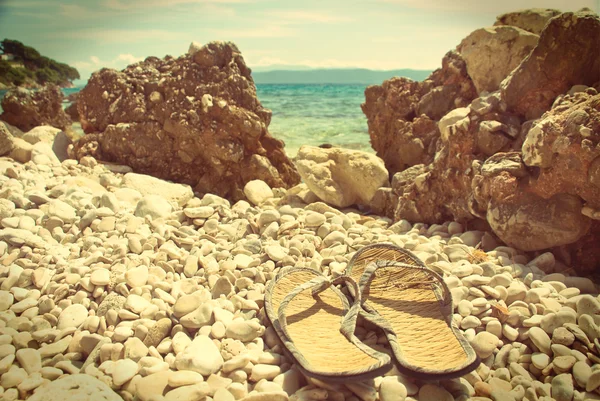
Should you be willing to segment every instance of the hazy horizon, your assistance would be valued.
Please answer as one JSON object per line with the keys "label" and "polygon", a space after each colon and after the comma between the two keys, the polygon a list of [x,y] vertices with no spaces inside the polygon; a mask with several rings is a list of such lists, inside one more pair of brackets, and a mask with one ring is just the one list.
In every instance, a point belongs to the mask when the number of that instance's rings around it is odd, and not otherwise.
{"label": "hazy horizon", "polygon": [[168,54],[176,57],[186,52],[191,41],[203,43],[215,40],[233,41],[240,49],[248,65],[256,72],[276,69],[295,70],[322,68],[364,68],[377,71],[404,69],[433,70],[440,66],[442,57],[473,30],[493,24],[497,15],[519,9],[536,7],[557,8],[563,11],[573,11],[586,7],[599,12],[600,0],[523,0],[505,0],[499,4],[469,0],[420,2],[416,0],[375,0],[359,1],[331,0],[327,1],[307,0],[300,5],[295,1],[253,0],[0,0],[0,22],[3,37],[18,40],[37,49],[41,54],[76,67],[85,81],[92,72],[104,67],[119,69],[150,56],[163,57]]}

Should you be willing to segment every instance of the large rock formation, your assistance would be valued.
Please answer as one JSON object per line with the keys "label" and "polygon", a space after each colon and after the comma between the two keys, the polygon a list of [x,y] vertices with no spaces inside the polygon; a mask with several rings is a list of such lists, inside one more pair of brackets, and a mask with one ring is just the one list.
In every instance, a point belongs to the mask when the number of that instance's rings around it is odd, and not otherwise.
{"label": "large rock formation", "polygon": [[382,160],[374,155],[361,151],[338,148],[325,149],[311,146],[302,146],[296,157],[296,164],[301,177],[308,187],[312,191],[322,200],[337,207],[345,207],[355,204],[368,205],[379,187],[389,184],[387,171]]}
{"label": "large rock formation", "polygon": [[1,103],[3,111],[0,115],[0,119],[24,131],[28,131],[35,127],[42,125],[50,125],[65,131],[71,125],[71,121],[68,115],[63,111],[62,106],[63,93],[57,85],[48,85],[38,91],[34,92],[19,88],[9,91],[3,98]]}
{"label": "large rock formation", "polygon": [[[583,91],[562,97],[529,129],[520,153],[510,155],[498,154],[486,160],[474,177],[472,183],[473,196],[479,210],[487,210],[486,215],[488,221],[498,236],[506,242],[521,249],[534,250],[569,244],[598,231],[594,226],[600,227],[600,95],[595,88],[588,88]],[[587,260],[585,267],[594,266]],[[591,255],[595,253],[592,248],[587,251]],[[599,254],[595,262],[600,262]]]}
{"label": "large rock formation", "polygon": [[236,199],[243,198],[243,185],[250,180],[261,179],[272,187],[288,187],[299,182],[299,176],[284,151],[282,142],[272,137],[267,130],[271,116],[270,110],[263,108],[256,96],[256,89],[249,70],[236,46],[232,43],[213,42],[201,47],[193,43],[188,53],[178,58],[167,57],[163,59],[150,57],[119,72],[107,69],[94,73],[78,99],[78,109],[82,126],[86,134],[75,146],[75,157],[92,155],[98,159],[130,165],[135,171],[190,185],[198,192],[216,194]]}
{"label": "large rock formation", "polygon": [[439,134],[435,121],[439,119],[452,109],[468,105],[477,94],[472,81],[468,76],[465,62],[458,53],[451,51],[443,59],[442,68],[433,72],[428,79],[422,82],[416,82],[407,78],[393,78],[384,82],[381,86],[377,85],[369,86],[365,92],[365,102],[361,107],[367,118],[372,147],[384,161],[387,169],[392,174],[414,165],[430,163],[433,159]]}
{"label": "large rock formation", "polygon": [[[561,14],[549,20],[538,42],[529,55],[516,51],[524,58],[500,85],[500,89],[488,94],[484,93],[464,107],[454,107],[436,121],[437,131],[430,141],[435,143],[435,152],[411,164],[398,150],[385,153],[387,164],[392,164],[395,159],[405,161],[393,176],[391,188],[379,188],[371,203],[375,210],[393,218],[435,223],[451,219],[466,222],[476,220],[485,221],[506,244],[528,251],[557,249],[564,260],[586,270],[600,264],[600,248],[588,246],[600,238],[600,96],[600,54],[590,48],[600,42],[600,18],[587,12]],[[369,121],[372,140],[383,141],[378,137],[387,135],[387,142],[405,144],[413,140],[412,132],[383,130],[391,125],[398,124],[398,116],[380,110]],[[403,102],[405,110],[416,110],[424,97],[414,90],[411,97],[387,92],[386,105]],[[365,112],[375,110],[379,107],[370,94],[390,86],[388,81],[383,86],[366,90]],[[513,14],[508,20],[527,20]],[[458,49],[465,49],[466,38]],[[421,88],[423,84],[412,83],[413,87]],[[473,44],[469,44],[472,50],[478,48]]]}
{"label": "large rock formation", "polygon": [[513,26],[497,26],[475,30],[458,45],[457,49],[465,60],[468,74],[473,81],[478,93],[485,91],[490,92],[497,90],[501,82],[528,55],[538,42],[539,36]]}
{"label": "large rock formation", "polygon": [[538,35],[542,32],[545,26],[550,19],[555,16],[561,14],[560,10],[535,8],[506,13],[499,16],[493,26],[498,26],[507,25],[516,27]]}
{"label": "large rock formation", "polygon": [[598,49],[600,41],[600,20],[597,15],[586,11],[575,13],[563,13],[551,19],[541,34],[538,44],[528,57],[514,70],[502,85],[502,94],[509,107],[513,110],[529,119],[539,118],[550,107],[557,96],[566,92],[574,85],[582,84],[590,86],[600,81],[600,58]]}

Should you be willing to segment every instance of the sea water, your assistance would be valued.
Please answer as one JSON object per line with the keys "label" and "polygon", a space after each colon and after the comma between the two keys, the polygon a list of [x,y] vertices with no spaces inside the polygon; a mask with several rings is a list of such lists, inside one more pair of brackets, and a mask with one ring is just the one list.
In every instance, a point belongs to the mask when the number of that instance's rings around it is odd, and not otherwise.
{"label": "sea water", "polygon": [[[275,137],[285,142],[285,150],[290,157],[295,156],[299,148],[303,145],[319,146],[325,144],[372,152],[369,142],[366,118],[359,107],[364,100],[364,91],[367,85],[321,84],[257,84],[257,96],[263,107],[270,109],[273,113],[269,128],[269,132]],[[63,89],[65,96],[80,91],[81,87]],[[6,91],[0,91],[1,99]],[[67,108],[68,103],[62,105]]]}
{"label": "sea water", "polygon": [[257,89],[258,98],[264,107],[269,108],[273,113],[269,131],[273,136],[284,141],[287,154],[293,156],[302,145],[318,146],[324,144],[329,144],[347,148],[371,151],[367,126],[367,120],[360,107],[364,99],[365,85],[360,85],[278,84],[258,84]]}

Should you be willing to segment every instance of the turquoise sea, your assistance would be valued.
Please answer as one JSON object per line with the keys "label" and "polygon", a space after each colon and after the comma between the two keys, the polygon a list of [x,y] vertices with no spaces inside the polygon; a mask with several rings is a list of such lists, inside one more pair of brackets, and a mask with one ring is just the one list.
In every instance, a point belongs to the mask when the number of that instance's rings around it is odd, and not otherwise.
{"label": "turquoise sea", "polygon": [[[273,114],[269,130],[272,135],[285,142],[287,155],[294,156],[302,145],[310,145],[317,146],[326,143],[348,148],[372,151],[369,142],[366,118],[359,107],[364,100],[365,85],[323,84],[257,84],[257,95],[263,106],[272,110]],[[80,87],[62,89],[66,95],[79,91]],[[4,95],[5,91],[0,91],[0,98]],[[65,103],[64,108],[69,104]]]}

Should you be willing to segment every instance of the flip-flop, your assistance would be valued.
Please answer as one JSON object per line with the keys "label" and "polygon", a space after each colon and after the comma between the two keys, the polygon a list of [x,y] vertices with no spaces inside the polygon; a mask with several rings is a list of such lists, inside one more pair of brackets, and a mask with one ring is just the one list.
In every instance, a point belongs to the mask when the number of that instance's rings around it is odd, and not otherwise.
{"label": "flip-flop", "polygon": [[[480,361],[472,347],[452,320],[452,301],[451,294],[442,277],[425,266],[421,260],[409,251],[389,244],[375,244],[359,249],[348,264],[346,274],[359,283],[359,289],[362,299],[362,317],[383,329],[388,339],[398,368],[402,373],[425,380],[435,380],[459,377],[477,368]],[[353,296],[355,289],[350,287],[350,291]]]}
{"label": "flip-flop", "polygon": [[[267,316],[282,342],[287,352],[297,363],[300,370],[308,376],[327,381],[365,380],[382,375],[391,369],[392,363],[389,355],[377,351],[362,343],[354,334],[358,314],[360,310],[360,291],[356,282],[348,277],[340,277],[332,281],[316,270],[305,268],[289,268],[281,270],[267,287],[264,306]],[[353,288],[357,296],[351,307],[348,300],[335,285],[344,283]]]}

